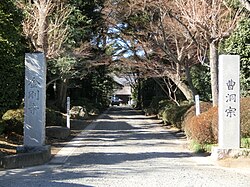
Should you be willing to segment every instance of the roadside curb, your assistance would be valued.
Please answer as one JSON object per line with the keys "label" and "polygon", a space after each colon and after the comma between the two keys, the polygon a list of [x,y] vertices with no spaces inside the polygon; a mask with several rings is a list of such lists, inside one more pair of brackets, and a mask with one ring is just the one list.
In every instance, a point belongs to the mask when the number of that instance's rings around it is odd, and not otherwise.
{"label": "roadside curb", "polygon": [[26,167],[39,165],[47,163],[50,160],[51,156],[51,147],[47,145],[43,149],[25,153],[18,153],[20,154],[6,156],[1,159],[0,160],[0,168],[9,169],[22,168]]}

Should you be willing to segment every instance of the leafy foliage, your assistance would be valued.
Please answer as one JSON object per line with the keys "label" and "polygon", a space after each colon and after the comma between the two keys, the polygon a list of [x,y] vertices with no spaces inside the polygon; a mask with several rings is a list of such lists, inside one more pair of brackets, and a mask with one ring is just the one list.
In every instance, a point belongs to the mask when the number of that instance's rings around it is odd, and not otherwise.
{"label": "leafy foliage", "polygon": [[80,43],[85,41],[89,41],[94,38],[96,33],[102,25],[103,27],[101,15],[101,10],[103,6],[104,1],[102,0],[69,0],[69,4],[73,7],[73,10],[69,18],[68,23],[69,24],[71,29],[70,32],[71,34],[69,38],[69,43],[73,45],[74,46],[78,46],[79,48]]}
{"label": "leafy foliage", "polygon": [[1,58],[0,65],[0,104],[0,110],[6,108],[17,107],[21,102],[23,95],[23,84],[24,80],[23,76],[24,70],[24,47],[23,43],[25,43],[21,35],[21,28],[22,14],[20,10],[16,8],[12,0],[2,0],[0,4],[0,60]]}
{"label": "leafy foliage", "polygon": [[[21,135],[23,134],[24,118],[24,109],[22,108],[20,109],[13,109],[9,110],[2,116],[2,120],[0,120],[0,124],[1,128],[4,128],[4,133],[8,134],[12,132],[14,132]],[[58,111],[51,109],[47,108],[46,111],[46,126],[52,126],[50,125],[57,126],[66,126],[66,120],[64,116]]]}
{"label": "leafy foliage", "polygon": [[86,67],[84,66],[84,62],[81,61],[76,58],[68,56],[63,56],[53,60],[49,61],[48,66],[48,70],[50,74],[51,77],[58,77],[58,76],[62,79],[68,79],[79,78],[84,77],[87,73]]}
{"label": "leafy foliage", "polygon": [[153,97],[151,101],[149,106],[146,108],[144,110],[147,115],[159,115],[157,116],[162,117],[162,113],[167,109],[172,107],[176,104],[174,103],[166,98],[167,97],[160,96],[156,96],[154,97]]}
{"label": "leafy foliage", "polygon": [[184,115],[187,111],[193,104],[188,104],[184,105],[178,106],[173,106],[164,110],[162,114],[162,118],[165,124],[170,124],[180,129],[182,129],[182,126],[181,126],[184,119]]}
{"label": "leafy foliage", "polygon": [[14,131],[15,132],[18,134],[23,134],[24,115],[24,109],[15,109],[13,110],[9,110],[3,115],[2,120],[4,121],[5,127],[5,133],[7,133],[7,134]]}
{"label": "leafy foliage", "polygon": [[97,102],[95,103],[101,103],[105,106],[102,107],[105,107],[109,105],[109,100],[108,96],[112,94],[114,86],[114,82],[112,78],[108,75],[108,69],[104,66],[99,66],[95,71],[90,74],[89,75],[91,79],[92,93],[92,98],[95,98]]}
{"label": "leafy foliage", "polygon": [[200,96],[200,100],[205,101],[207,101],[211,100],[212,96],[211,95],[211,82],[209,72],[209,68],[205,66],[199,64],[192,67],[190,72],[191,74],[193,84],[197,91],[199,96]]}
{"label": "leafy foliage", "polygon": [[[86,106],[86,102],[85,101],[84,103],[82,99],[85,98],[83,99],[90,102],[88,103],[93,103],[97,109],[103,109],[109,105],[109,97],[113,92],[114,86],[114,82],[112,78],[108,75],[109,71],[107,67],[103,66],[97,66],[99,67],[92,68],[84,78],[83,80],[75,80],[74,83],[80,85],[80,88],[78,88],[78,93],[76,92],[72,93],[72,99],[76,101],[74,105]],[[77,103],[78,101],[82,101],[83,102]]]}
{"label": "leafy foliage", "polygon": [[241,93],[246,96],[250,94],[249,92],[250,84],[250,70],[249,72],[250,66],[250,44],[250,21],[249,17],[242,20],[236,30],[225,42],[221,47],[224,52],[228,54],[236,55],[240,55],[241,61]]}

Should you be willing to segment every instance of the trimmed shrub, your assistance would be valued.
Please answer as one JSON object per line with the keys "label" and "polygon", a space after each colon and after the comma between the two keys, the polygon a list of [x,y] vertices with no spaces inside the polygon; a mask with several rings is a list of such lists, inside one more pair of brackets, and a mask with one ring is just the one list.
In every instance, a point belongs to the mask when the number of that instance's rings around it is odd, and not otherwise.
{"label": "trimmed shrub", "polygon": [[241,115],[240,113],[241,117],[241,136],[242,138],[246,138],[250,137],[250,97],[244,97],[246,98],[241,98],[240,109]]}
{"label": "trimmed shrub", "polygon": [[[186,112],[183,117],[183,121],[181,125],[182,127],[183,132],[187,123],[188,124],[190,119],[195,116],[196,116],[195,110],[196,110],[195,106],[194,105],[190,107]],[[212,103],[208,102],[200,102],[200,112],[203,113],[210,109],[212,107]]]}
{"label": "trimmed shrub", "polygon": [[163,111],[162,115],[162,119],[165,125],[166,124],[171,124],[180,129],[182,129],[182,123],[184,119],[184,115],[187,111],[193,104],[186,104],[188,105],[177,106],[173,106],[169,108],[167,108]]}
{"label": "trimmed shrub", "polygon": [[[4,133],[9,133],[14,132],[20,135],[23,135],[24,117],[24,109],[11,109],[13,110],[8,110],[2,117],[2,122],[0,122],[0,127],[1,125],[4,129]],[[46,109],[46,126],[66,126],[66,119],[63,115],[63,114],[59,112],[52,109]]]}
{"label": "trimmed shrub", "polygon": [[166,109],[176,105],[175,103],[171,101],[166,99],[166,97],[156,97],[158,96],[154,97],[153,98],[150,103],[149,107],[145,109],[144,110],[147,116],[148,115],[158,115],[161,119],[163,111]]}
{"label": "trimmed shrub", "polygon": [[164,111],[173,107],[176,107],[176,103],[172,102],[174,101],[166,100],[161,100],[160,102],[159,100],[159,104],[158,117],[160,118],[164,117],[163,116]]}
{"label": "trimmed shrub", "polygon": [[165,97],[160,97],[154,96],[156,97],[153,97],[151,101],[147,101],[149,102],[149,106],[146,108],[144,110],[147,116],[148,115],[154,115],[158,114],[159,110],[159,102],[166,99]]}
{"label": "trimmed shrub", "polygon": [[5,127],[4,132],[8,134],[8,133],[12,132],[16,132],[18,134],[22,135],[23,133],[24,115],[24,109],[14,109],[12,110],[8,110],[2,117],[3,122]]}
{"label": "trimmed shrub", "polygon": [[[218,107],[213,107],[208,110],[207,111],[202,113],[198,116],[196,116],[189,111],[185,114],[184,126],[185,126],[184,130],[188,138],[193,140],[198,143],[203,145],[206,144],[210,144],[217,143],[218,141]],[[240,124],[241,128],[241,138],[249,138],[250,136],[250,98],[248,97],[246,98],[241,98],[240,107],[240,116],[241,120]],[[192,110],[192,108],[189,109]]]}
{"label": "trimmed shrub", "polygon": [[207,144],[212,144],[217,142],[217,134],[215,137],[214,134],[213,129],[217,127],[215,127],[213,128],[212,122],[214,117],[218,117],[216,115],[218,111],[217,107],[214,107],[203,113],[198,116],[193,116],[188,122],[185,127],[185,132],[188,138],[202,145]]}

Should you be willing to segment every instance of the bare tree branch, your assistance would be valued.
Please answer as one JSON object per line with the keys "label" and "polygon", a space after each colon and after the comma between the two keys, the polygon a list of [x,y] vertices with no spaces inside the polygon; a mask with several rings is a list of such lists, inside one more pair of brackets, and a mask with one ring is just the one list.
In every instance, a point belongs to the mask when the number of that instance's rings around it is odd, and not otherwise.
{"label": "bare tree branch", "polygon": [[239,0],[242,5],[249,11],[250,11],[250,1],[248,0]]}

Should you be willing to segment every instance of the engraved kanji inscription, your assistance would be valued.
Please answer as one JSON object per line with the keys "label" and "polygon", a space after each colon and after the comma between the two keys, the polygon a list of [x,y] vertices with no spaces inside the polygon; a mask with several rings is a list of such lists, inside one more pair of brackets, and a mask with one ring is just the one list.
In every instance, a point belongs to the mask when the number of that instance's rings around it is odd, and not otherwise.
{"label": "engraved kanji inscription", "polygon": [[236,116],[236,108],[232,108],[231,105],[229,108],[225,110],[226,114],[226,117],[230,117],[231,119],[231,117]]}
{"label": "engraved kanji inscription", "polygon": [[30,81],[28,85],[31,87],[29,88],[36,88],[40,86],[42,84],[35,78],[37,77],[33,77]]}
{"label": "engraved kanji inscription", "polygon": [[33,100],[36,99],[34,100],[39,100],[39,90],[32,90],[28,92],[28,98]]}
{"label": "engraved kanji inscription", "polygon": [[33,114],[34,115],[35,114],[38,109],[39,111],[39,107],[34,103],[33,103],[31,104],[30,104],[28,108],[32,115]]}
{"label": "engraved kanji inscription", "polygon": [[236,82],[231,79],[232,80],[228,80],[227,84],[226,82],[228,89],[229,90],[233,90],[236,83]]}
{"label": "engraved kanji inscription", "polygon": [[236,102],[236,94],[227,94],[226,97],[226,102]]}

